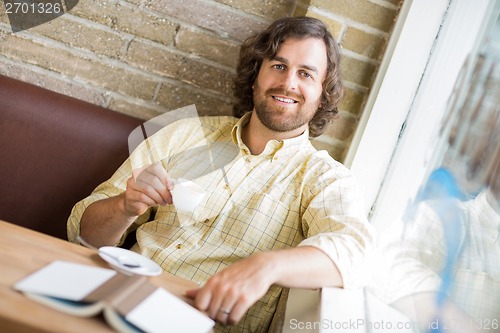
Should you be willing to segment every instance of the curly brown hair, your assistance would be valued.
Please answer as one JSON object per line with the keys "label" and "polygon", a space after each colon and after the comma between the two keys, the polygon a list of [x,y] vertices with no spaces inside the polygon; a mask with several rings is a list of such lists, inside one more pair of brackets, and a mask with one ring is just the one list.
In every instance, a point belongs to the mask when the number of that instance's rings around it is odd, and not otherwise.
{"label": "curly brown hair", "polygon": [[234,95],[237,100],[233,107],[233,116],[238,117],[254,109],[253,92],[253,85],[260,69],[263,59],[271,59],[275,57],[281,44],[288,38],[296,38],[301,39],[313,37],[324,41],[327,52],[327,71],[323,86],[320,106],[313,118],[309,123],[310,136],[315,137],[321,135],[329,121],[334,118],[338,111],[337,106],[343,95],[343,86],[341,82],[339,65],[340,59],[340,53],[337,43],[324,23],[317,19],[309,17],[285,17],[275,21],[264,31],[248,38],[241,46],[237,68],[237,75],[234,81]]}

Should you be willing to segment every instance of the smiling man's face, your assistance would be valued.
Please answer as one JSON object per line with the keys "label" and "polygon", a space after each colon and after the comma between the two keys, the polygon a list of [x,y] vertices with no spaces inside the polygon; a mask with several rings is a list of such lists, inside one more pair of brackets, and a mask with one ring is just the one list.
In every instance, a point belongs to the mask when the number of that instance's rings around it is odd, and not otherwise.
{"label": "smiling man's face", "polygon": [[315,114],[320,104],[322,92],[322,84],[326,75],[327,64],[326,47],[322,40],[315,38],[308,38],[304,39],[289,39],[282,43],[274,59],[264,59],[254,85],[254,98],[255,112],[262,124],[272,131],[281,132],[287,132],[301,128],[305,129]]}

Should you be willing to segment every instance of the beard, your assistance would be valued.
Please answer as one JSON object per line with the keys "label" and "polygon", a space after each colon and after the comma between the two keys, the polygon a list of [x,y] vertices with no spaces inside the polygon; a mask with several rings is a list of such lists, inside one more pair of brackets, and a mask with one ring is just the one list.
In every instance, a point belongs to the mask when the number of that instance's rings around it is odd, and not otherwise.
{"label": "beard", "polygon": [[[273,131],[278,132],[285,132],[292,131],[308,123],[315,115],[320,103],[319,99],[312,102],[305,102],[303,96],[283,90],[279,88],[273,88],[269,89],[262,94],[256,82],[255,84],[254,89],[254,107],[257,117],[264,126]],[[274,95],[285,96],[295,100],[295,110],[284,106],[272,105],[269,99]]]}

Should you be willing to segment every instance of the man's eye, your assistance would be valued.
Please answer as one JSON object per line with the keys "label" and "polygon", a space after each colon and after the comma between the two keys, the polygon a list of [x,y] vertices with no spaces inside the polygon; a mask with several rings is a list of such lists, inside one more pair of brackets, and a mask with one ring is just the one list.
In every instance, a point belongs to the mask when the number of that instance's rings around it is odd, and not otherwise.
{"label": "man's eye", "polygon": [[274,68],[280,70],[284,70],[285,68],[285,66],[281,64],[280,64],[273,65]]}
{"label": "man's eye", "polygon": [[306,72],[302,72],[301,75],[306,78],[312,78],[312,74],[311,76],[310,74]]}

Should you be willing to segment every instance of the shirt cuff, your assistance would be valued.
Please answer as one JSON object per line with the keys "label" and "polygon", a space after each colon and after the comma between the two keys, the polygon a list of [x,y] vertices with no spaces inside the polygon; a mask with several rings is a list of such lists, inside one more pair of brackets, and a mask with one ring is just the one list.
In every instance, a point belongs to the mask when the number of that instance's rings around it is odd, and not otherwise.
{"label": "shirt cuff", "polygon": [[368,265],[365,265],[366,262],[365,253],[369,251],[367,242],[361,243],[353,237],[349,235],[341,235],[334,233],[323,233],[307,238],[297,245],[300,246],[311,246],[322,250],[332,261],[336,266],[342,278],[344,289],[353,289],[360,288],[366,285],[370,276]]}

